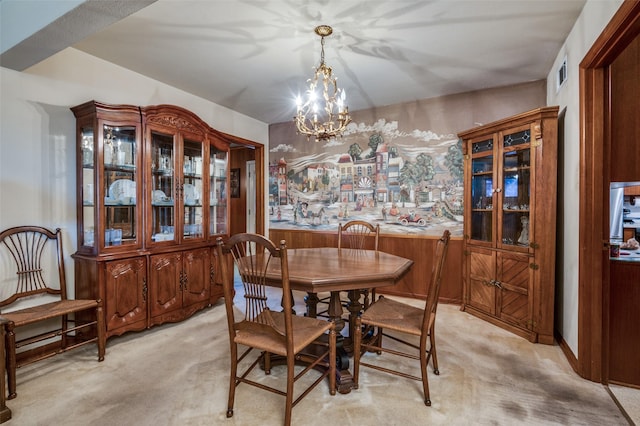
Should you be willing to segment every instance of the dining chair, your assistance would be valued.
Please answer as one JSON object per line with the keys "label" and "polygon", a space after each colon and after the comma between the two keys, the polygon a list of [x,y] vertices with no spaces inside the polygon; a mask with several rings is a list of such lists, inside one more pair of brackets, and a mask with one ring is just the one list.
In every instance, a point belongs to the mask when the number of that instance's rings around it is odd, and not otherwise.
{"label": "dining chair", "polygon": [[[352,220],[343,224],[340,223],[338,229],[338,248],[367,249],[369,248],[377,251],[378,247],[380,228],[379,224],[374,225],[368,222],[360,220]],[[360,290],[352,290],[358,293],[354,296],[358,298],[364,296],[363,304],[364,308],[369,306],[371,298],[375,298],[375,289],[369,289],[365,288]],[[330,296],[319,297],[317,304],[329,306]],[[328,307],[317,312],[318,316],[328,317]],[[347,299],[341,301],[342,307],[348,308],[351,301]]]}
{"label": "dining chair", "polygon": [[[379,224],[374,225],[368,222],[360,220],[353,220],[339,225],[338,232],[338,248],[344,248],[363,249],[370,248],[377,251],[379,242],[380,226]],[[362,295],[364,295],[364,308],[366,309],[369,305],[371,300],[375,300],[375,288],[370,289],[364,289],[360,290]]]}
{"label": "dining chair", "polygon": [[[292,408],[328,376],[330,395],[336,394],[336,335],[334,322],[297,315],[293,312],[293,300],[289,280],[286,243],[283,239],[278,247],[261,235],[249,233],[234,234],[225,244],[221,236],[216,240],[221,269],[231,355],[231,364],[227,416],[232,418],[236,388],[243,383],[284,396],[286,400],[284,424],[290,425]],[[266,374],[270,374],[273,366],[286,364],[286,390],[260,382],[260,378],[248,375],[257,365],[261,366]],[[233,275],[229,272],[228,258],[231,257],[241,279],[244,291],[244,306],[234,309],[234,292]],[[294,383],[307,373],[321,368],[321,375],[301,392],[296,392],[297,397],[294,401]],[[269,266],[273,263],[272,268],[277,274],[277,283],[281,291],[274,287],[268,288],[268,284],[273,284],[273,276],[267,281]],[[239,367],[240,363],[254,350],[261,352],[251,360],[248,366]],[[302,363],[304,367],[297,375],[294,369],[296,362]],[[247,348],[239,356],[239,345]],[[317,351],[305,351],[308,347]]]}
{"label": "dining chair", "polygon": [[[433,265],[427,298],[423,308],[417,307],[398,301],[381,296],[356,320],[357,330],[363,326],[372,326],[377,328],[376,337],[369,341],[363,341],[361,333],[356,333],[354,337],[354,366],[353,379],[355,388],[358,388],[359,370],[362,365],[387,373],[422,382],[425,405],[431,406],[427,373],[427,365],[432,358],[434,374],[439,375],[436,349],[435,322],[443,267],[446,257],[450,235],[449,231],[445,230],[441,238],[437,240]],[[375,364],[362,361],[362,356],[367,351],[379,354],[383,352],[420,361],[421,377],[400,370],[385,367],[379,363]],[[383,347],[383,337],[392,339],[400,344],[399,348]],[[419,336],[419,345],[409,341],[410,336]],[[390,335],[387,331],[395,331],[394,335]],[[427,338],[430,342],[427,349]]]}
{"label": "dining chair", "polygon": [[104,361],[106,344],[103,305],[101,300],[68,298],[61,229],[53,231],[39,226],[19,226],[0,231],[0,239],[3,249],[0,260],[5,266],[6,279],[1,280],[0,318],[4,319],[8,400],[16,397],[16,369],[20,367],[84,345],[96,344],[98,361]]}

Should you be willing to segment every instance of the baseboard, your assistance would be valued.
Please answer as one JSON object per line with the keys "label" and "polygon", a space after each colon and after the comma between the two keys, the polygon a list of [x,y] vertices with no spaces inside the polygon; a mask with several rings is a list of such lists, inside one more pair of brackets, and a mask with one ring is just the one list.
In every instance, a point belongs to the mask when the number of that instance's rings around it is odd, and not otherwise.
{"label": "baseboard", "polygon": [[574,354],[560,333],[556,329],[555,333],[555,338],[559,345],[563,353],[567,359],[571,367],[579,376],[583,377],[579,370],[578,361]]}

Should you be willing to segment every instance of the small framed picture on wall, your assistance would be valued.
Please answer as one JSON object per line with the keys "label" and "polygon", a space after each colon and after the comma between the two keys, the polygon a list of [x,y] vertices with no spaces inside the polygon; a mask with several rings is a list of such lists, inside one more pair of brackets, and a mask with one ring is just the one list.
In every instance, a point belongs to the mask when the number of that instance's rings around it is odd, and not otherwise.
{"label": "small framed picture on wall", "polygon": [[230,170],[230,194],[231,198],[240,198],[240,168],[234,168]]}

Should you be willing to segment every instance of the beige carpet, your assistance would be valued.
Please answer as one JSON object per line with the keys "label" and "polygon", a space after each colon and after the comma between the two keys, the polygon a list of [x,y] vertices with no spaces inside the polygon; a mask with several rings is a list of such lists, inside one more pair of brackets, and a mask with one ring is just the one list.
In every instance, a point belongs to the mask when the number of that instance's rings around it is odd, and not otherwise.
{"label": "beige carpet", "polygon": [[627,414],[631,422],[636,425],[640,425],[640,389],[633,388],[625,386],[610,384],[609,388],[614,397],[619,403]]}
{"label": "beige carpet", "polygon": [[[534,425],[547,424],[570,425],[624,425],[628,422],[602,385],[581,379],[571,369],[558,346],[535,345],[463,312],[453,305],[440,305],[437,322],[440,376],[430,375],[432,407],[423,406],[419,382],[386,375],[373,370],[362,369],[360,389],[345,395],[330,396],[325,386],[318,387],[293,409],[293,425],[354,425],[373,424],[396,425],[436,424],[457,425]],[[94,348],[82,348],[17,370],[18,398],[7,402],[14,418],[7,424],[24,425],[278,425],[282,423],[283,398],[245,385],[238,388],[234,418],[225,417],[228,385],[228,344],[223,303],[219,303],[184,322],[164,325],[139,333],[132,333],[108,340],[106,360],[98,364]],[[276,367],[270,376],[262,378],[271,382],[281,380]],[[381,360],[391,355],[366,354],[367,358]]]}

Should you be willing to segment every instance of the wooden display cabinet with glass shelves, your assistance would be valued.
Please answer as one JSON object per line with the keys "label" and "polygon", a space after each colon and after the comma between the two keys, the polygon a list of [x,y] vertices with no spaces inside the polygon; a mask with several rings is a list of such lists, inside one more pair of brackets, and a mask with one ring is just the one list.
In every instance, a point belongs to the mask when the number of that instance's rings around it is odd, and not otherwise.
{"label": "wooden display cabinet with glass shelves", "polygon": [[168,105],[141,107],[126,105],[110,105],[91,101],[72,109],[77,119],[78,235],[78,251],[74,253],[77,297],[99,298],[105,301],[107,337],[167,322],[179,321],[215,302],[221,295],[216,279],[215,238],[227,233],[229,214],[226,206],[229,142],[194,114],[179,107]]}
{"label": "wooden display cabinet with glass shelves", "polygon": [[459,133],[463,140],[465,181],[464,212],[464,310],[524,337],[533,342],[553,344],[553,313],[555,265],[555,240],[557,173],[557,119],[558,107],[545,107]]}

